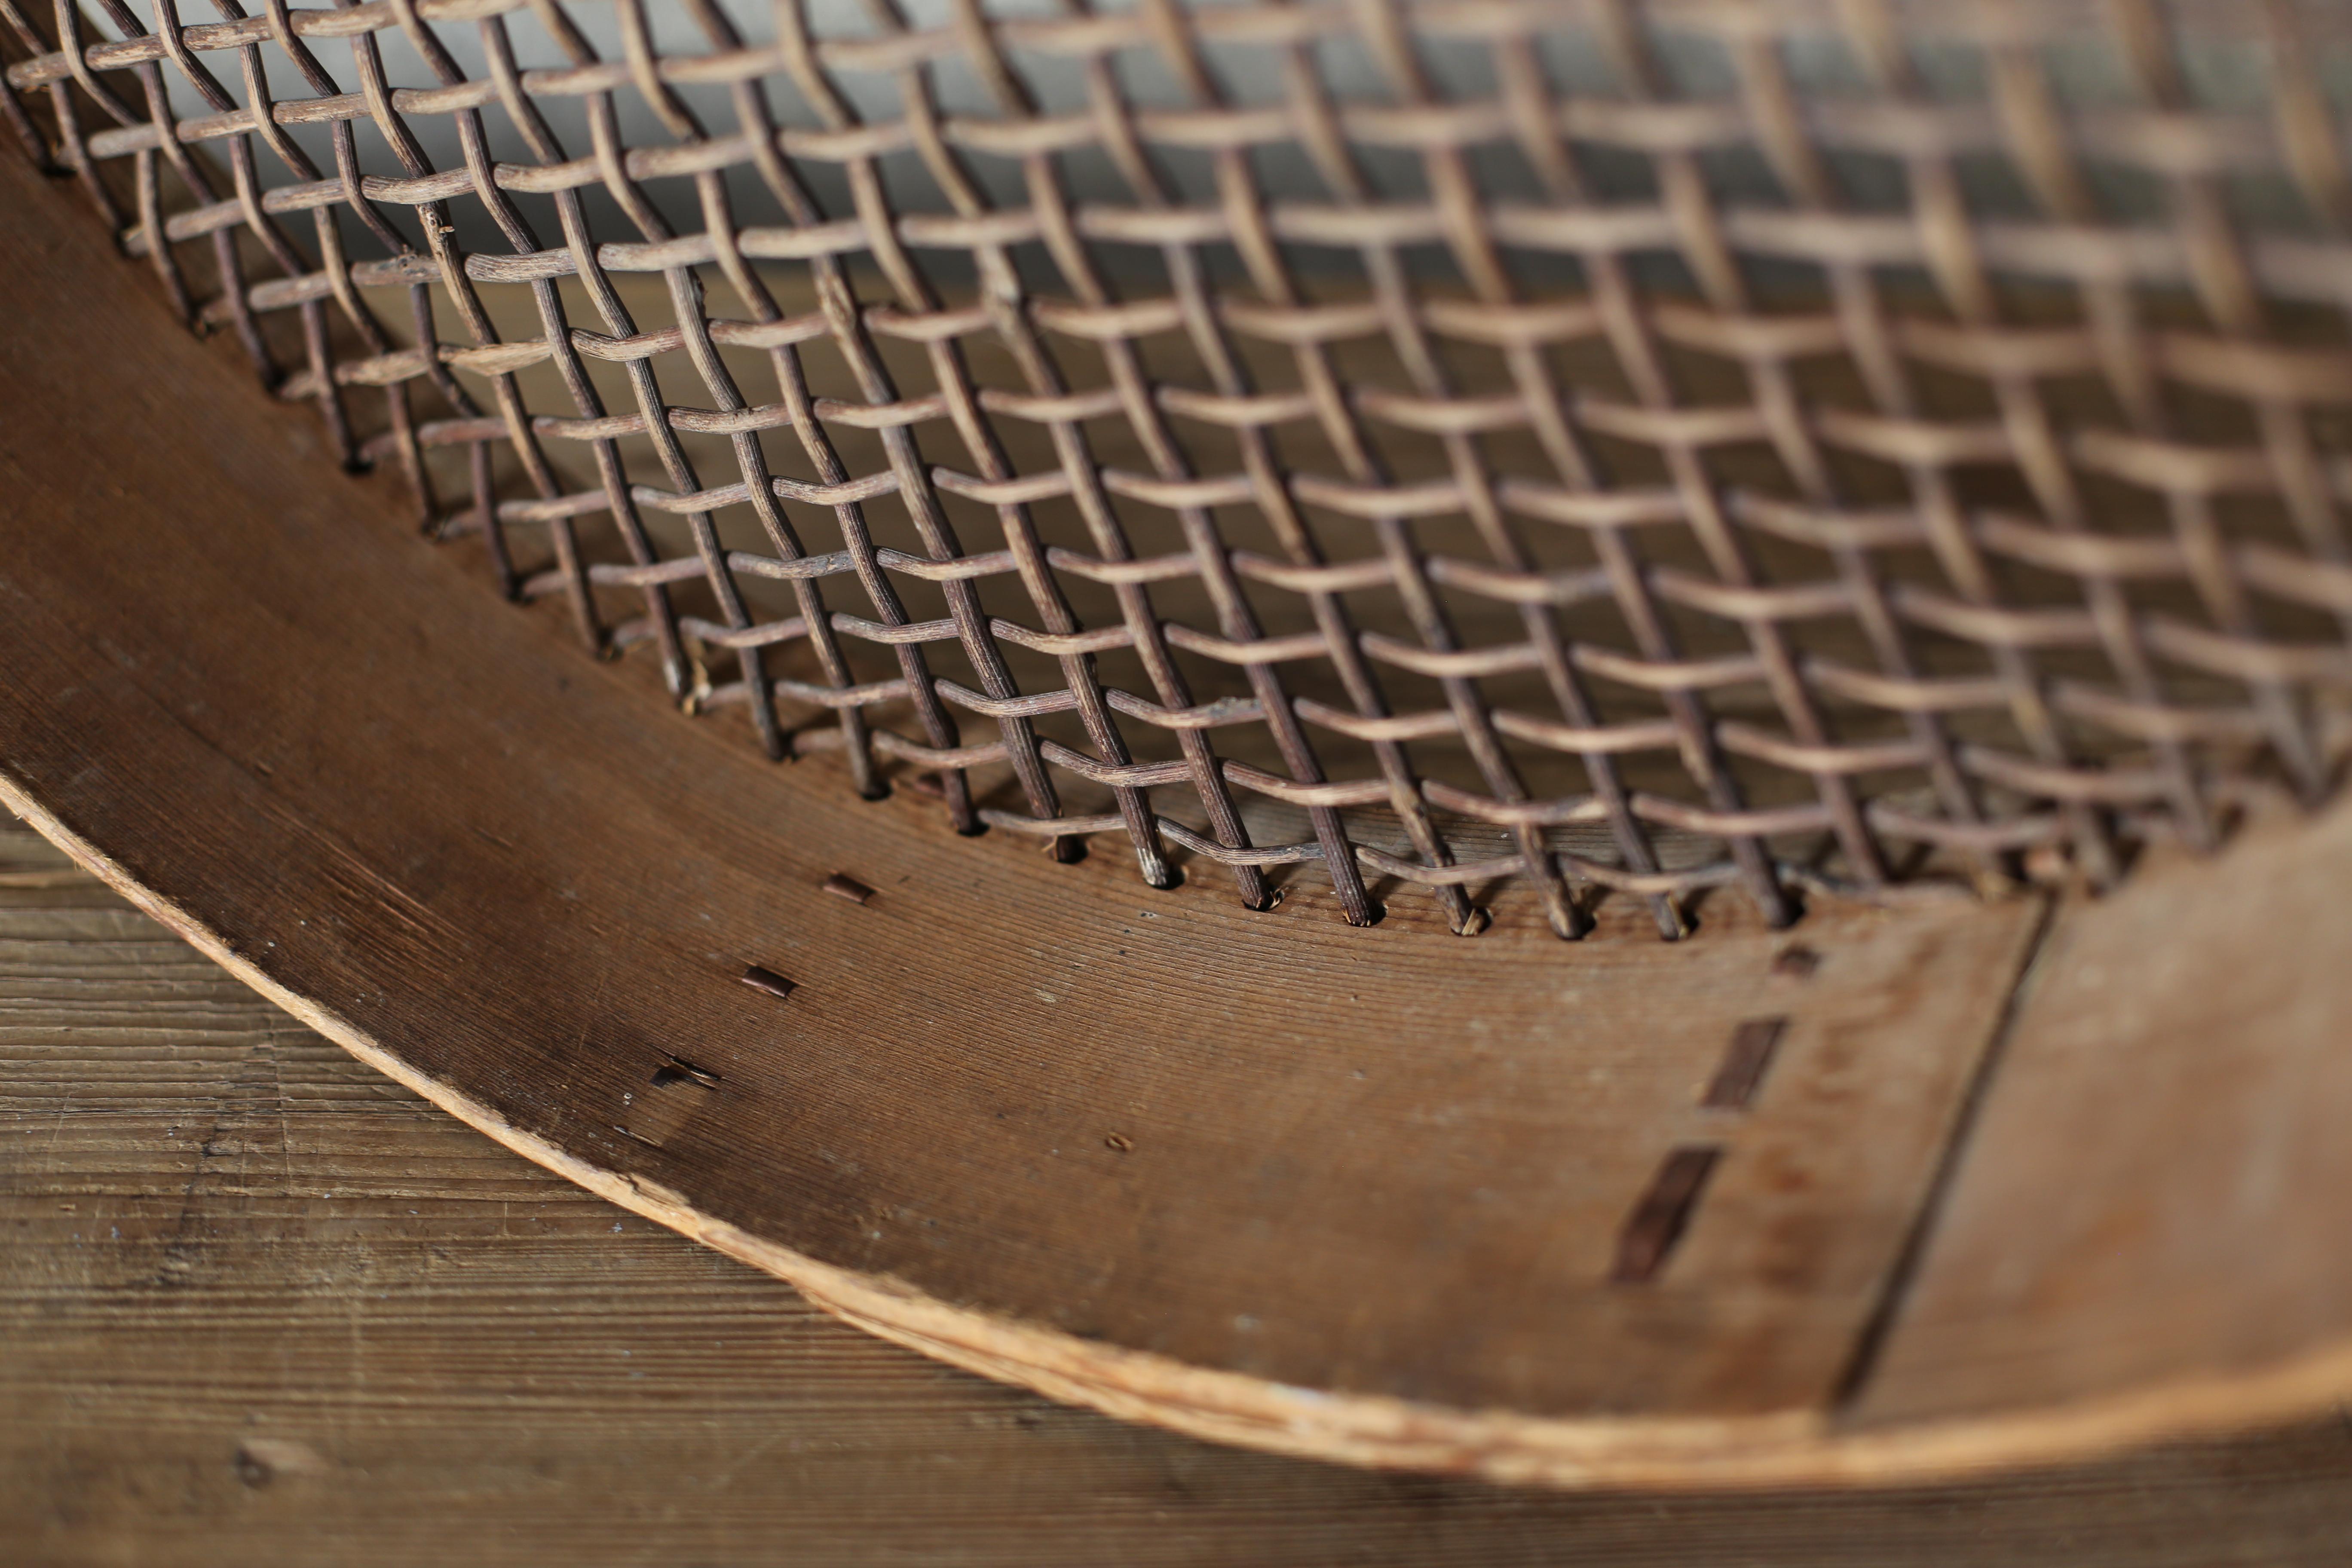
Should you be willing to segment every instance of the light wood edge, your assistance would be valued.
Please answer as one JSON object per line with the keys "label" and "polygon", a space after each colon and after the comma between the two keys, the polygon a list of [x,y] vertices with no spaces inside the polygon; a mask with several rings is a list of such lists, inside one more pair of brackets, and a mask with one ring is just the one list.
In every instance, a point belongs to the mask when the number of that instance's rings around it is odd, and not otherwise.
{"label": "light wood edge", "polygon": [[1467,1411],[1381,1397],[1330,1394],[1200,1367],[949,1304],[892,1279],[835,1267],[701,1214],[688,1197],[657,1183],[603,1169],[505,1120],[453,1086],[416,1071],[344,1017],[281,985],[171,900],[145,887],[100,848],[79,837],[0,765],[0,804],[117,892],[268,1000],[362,1062],[520,1155],[625,1208],[787,1281],[820,1309],[866,1331],[976,1373],[1127,1420],[1157,1425],[1201,1438],[1326,1461],[1476,1476],[1505,1483],[1687,1489],[1775,1486],[1909,1483],[2089,1458],[2157,1439],[2210,1436],[2288,1423],[2320,1412],[2352,1390],[2352,1337],[2244,1373],[2193,1375],[2131,1393],[1990,1416],[1891,1428],[1843,1428],[1819,1410],[1714,1418],[1545,1418],[1502,1411]]}

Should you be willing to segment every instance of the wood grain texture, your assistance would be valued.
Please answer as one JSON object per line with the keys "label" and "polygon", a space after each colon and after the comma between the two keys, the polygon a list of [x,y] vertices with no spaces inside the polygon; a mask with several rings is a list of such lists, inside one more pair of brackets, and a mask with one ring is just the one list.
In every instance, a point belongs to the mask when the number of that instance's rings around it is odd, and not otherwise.
{"label": "wood grain texture", "polygon": [[2133,892],[2062,924],[2043,953],[1960,1183],[1856,1418],[1895,1426],[1987,1410],[2010,1386],[2039,1385],[2056,1405],[2196,1384],[2211,1392],[2249,1378],[2306,1376],[2352,1387],[2342,1364],[2297,1369],[2306,1360],[2336,1358],[2352,1291],[2346,1131],[2352,1118],[2352,930],[2341,904],[2352,879],[2352,813],[2337,812],[2310,828],[2282,823],[2249,835],[2227,861],[2151,868]]}
{"label": "wood grain texture", "polygon": [[2216,1563],[2333,1566],[2352,1527],[2352,1429],[2334,1419],[2252,1442],[2179,1446],[2122,1461],[1947,1489],[1669,1497],[1607,1492],[1564,1496],[1335,1468],[1223,1448],[1076,1411],[950,1370],[838,1325],[768,1277],[615,1208],[497,1146],[301,1027],[93,882],[67,883],[63,859],[27,833],[0,830],[0,879],[43,876],[49,887],[0,887],[0,1520],[7,1561],[35,1568],[89,1565],[697,1563],[1181,1564],[1675,1564],[1676,1568],[2205,1568]]}

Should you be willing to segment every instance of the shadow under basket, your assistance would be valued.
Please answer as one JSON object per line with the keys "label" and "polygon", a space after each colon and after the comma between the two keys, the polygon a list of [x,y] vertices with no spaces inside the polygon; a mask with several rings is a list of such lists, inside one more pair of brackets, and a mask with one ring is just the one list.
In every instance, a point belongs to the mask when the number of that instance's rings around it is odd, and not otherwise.
{"label": "shadow under basket", "polygon": [[2352,67],[2341,7],[1869,5],[1413,0],[1359,6],[825,7],[399,0],[201,21],[132,1],[42,32],[8,11],[6,109],[33,154],[0,167],[0,801],[275,1003],[494,1139],[920,1352],[1120,1415],[1288,1453],[1552,1484],[1675,1487],[1906,1481],[2302,1417],[2352,1394],[2352,810],[2339,799],[2352,714],[2352,244],[2333,81]]}

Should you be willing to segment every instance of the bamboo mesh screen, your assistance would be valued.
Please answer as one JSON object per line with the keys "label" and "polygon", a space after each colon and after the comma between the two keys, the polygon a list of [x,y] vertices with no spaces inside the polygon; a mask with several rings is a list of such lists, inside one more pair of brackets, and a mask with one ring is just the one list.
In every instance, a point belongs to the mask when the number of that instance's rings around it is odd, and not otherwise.
{"label": "bamboo mesh screen", "polygon": [[1678,936],[1698,889],[1736,885],[1778,924],[1805,889],[1891,899],[1969,879],[2114,879],[2154,838],[2212,846],[2258,797],[2325,798],[2347,752],[2352,505],[2352,198],[2342,130],[2352,16],[2342,5],[1753,0],[1306,0],[1272,5],[1071,0],[395,0],[185,16],[174,0],[7,1],[9,115],[36,154],[74,179],[194,324],[232,331],[280,397],[313,402],[347,464],[395,464],[437,533],[469,536],[509,595],[561,601],[592,647],[646,650],[689,710],[742,708],[772,757],[836,747],[867,795],[905,775],[940,797],[958,828],[1033,835],[1067,859],[1092,836],[1121,836],[1154,886],[1213,862],[1260,908],[1279,875],[1327,877],[1348,920],[1376,919],[1382,889],[1423,889],[1462,932],[1484,926],[1480,898],[1531,894],[1567,937],[1613,891]]}

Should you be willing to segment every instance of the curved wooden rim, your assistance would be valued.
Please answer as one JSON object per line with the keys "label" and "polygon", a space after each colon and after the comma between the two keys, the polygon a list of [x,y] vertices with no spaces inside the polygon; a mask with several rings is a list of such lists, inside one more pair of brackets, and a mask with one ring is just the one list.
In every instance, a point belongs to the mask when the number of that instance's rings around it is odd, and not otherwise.
{"label": "curved wooden rim", "polygon": [[347,1019],[277,984],[186,911],[145,887],[0,771],[0,802],[93,874],[268,999],[373,1068],[527,1159],[633,1212],[786,1281],[821,1308],[856,1327],[959,1367],[1118,1417],[1163,1426],[1198,1437],[1329,1461],[1479,1475],[1501,1482],[1686,1489],[1842,1483],[1893,1484],[2072,1460],[2137,1444],[2284,1424],[2325,1409],[2352,1387],[2352,1336],[2245,1374],[2188,1376],[2143,1390],[1987,1417],[1932,1422],[1900,1430],[1839,1430],[1824,1416],[1796,1413],[1748,1418],[1565,1420],[1460,1410],[1295,1388],[1199,1367],[952,1306],[894,1279],[840,1268],[742,1231],[644,1177],[601,1168],[512,1125],[457,1089],[417,1072]]}

